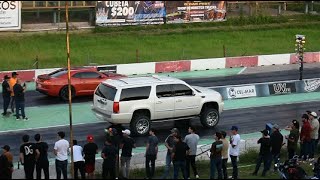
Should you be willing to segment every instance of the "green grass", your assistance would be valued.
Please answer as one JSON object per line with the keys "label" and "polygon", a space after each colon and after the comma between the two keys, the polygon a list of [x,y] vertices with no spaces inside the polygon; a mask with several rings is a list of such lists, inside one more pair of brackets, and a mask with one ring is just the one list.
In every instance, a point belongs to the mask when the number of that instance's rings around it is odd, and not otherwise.
{"label": "green grass", "polygon": [[[294,53],[294,40],[295,34],[305,34],[307,39],[306,47],[306,51],[320,51],[318,44],[320,40],[319,26],[320,24],[320,16],[267,17],[261,16],[247,18],[243,17],[232,19],[222,23],[200,23],[173,25],[143,26],[137,26],[113,28],[98,28],[92,32],[74,33],[70,34],[71,58],[72,66],[87,65],[90,63],[105,64],[132,63],[137,62],[136,57],[136,50],[139,49],[139,62],[161,61],[206,58],[223,57],[223,44],[226,48],[226,55],[230,57],[235,56],[267,54]],[[58,32],[56,33],[34,33],[26,35],[16,34],[0,34],[0,40],[2,45],[0,49],[0,70],[26,69],[33,68],[34,59],[38,56],[39,60],[39,68],[61,67],[66,65],[66,53],[65,32]],[[289,19],[293,19],[302,23],[298,24]]]}

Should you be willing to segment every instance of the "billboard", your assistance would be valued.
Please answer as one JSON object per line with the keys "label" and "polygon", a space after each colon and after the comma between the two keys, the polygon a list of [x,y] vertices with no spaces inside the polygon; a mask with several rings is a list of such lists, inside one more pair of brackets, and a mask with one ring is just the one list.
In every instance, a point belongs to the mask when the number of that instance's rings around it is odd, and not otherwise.
{"label": "billboard", "polygon": [[227,89],[228,99],[240,98],[255,97],[257,96],[256,91],[256,89],[254,85],[250,85],[248,86],[244,86],[232,87],[228,87]]}
{"label": "billboard", "polygon": [[96,9],[96,25],[101,26],[110,26],[127,25],[150,24],[162,24],[165,16],[165,10],[164,1],[98,1]]}
{"label": "billboard", "polygon": [[225,1],[166,1],[166,18],[168,23],[182,23],[195,22],[218,21],[224,21],[226,17],[226,6]]}
{"label": "billboard", "polygon": [[21,29],[21,5],[20,1],[0,1],[0,31],[19,30]]}
{"label": "billboard", "polygon": [[294,93],[296,92],[295,83],[290,83],[282,82],[284,83],[279,82],[281,83],[275,83],[267,85],[269,86],[269,89],[270,95],[276,95],[287,94]]}

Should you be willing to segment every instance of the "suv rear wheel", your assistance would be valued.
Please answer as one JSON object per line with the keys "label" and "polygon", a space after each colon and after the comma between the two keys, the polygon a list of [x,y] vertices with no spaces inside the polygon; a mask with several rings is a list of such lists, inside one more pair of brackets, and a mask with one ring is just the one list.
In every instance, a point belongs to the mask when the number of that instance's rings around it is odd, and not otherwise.
{"label": "suv rear wheel", "polygon": [[211,128],[215,127],[218,123],[219,121],[219,112],[215,109],[211,107],[206,107],[208,108],[205,108],[203,112],[201,114],[200,119],[201,123],[204,127]]}
{"label": "suv rear wheel", "polygon": [[150,118],[146,115],[142,113],[137,113],[136,115],[135,113],[130,124],[130,128],[133,132],[136,135],[140,136],[144,136],[148,134],[150,129]]}

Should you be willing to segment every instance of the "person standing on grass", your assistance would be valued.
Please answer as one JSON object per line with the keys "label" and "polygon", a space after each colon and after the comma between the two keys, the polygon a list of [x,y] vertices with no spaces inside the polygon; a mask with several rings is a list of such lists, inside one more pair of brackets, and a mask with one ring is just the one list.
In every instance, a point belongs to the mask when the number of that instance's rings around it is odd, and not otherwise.
{"label": "person standing on grass", "polygon": [[57,179],[61,179],[61,172],[63,175],[64,179],[68,179],[67,173],[68,161],[68,150],[70,146],[68,141],[64,139],[65,137],[65,133],[61,131],[59,132],[58,133],[58,140],[59,141],[55,142],[54,149],[54,153],[56,157],[55,162],[56,169]]}
{"label": "person standing on grass", "polygon": [[105,144],[105,146],[102,151],[101,156],[103,158],[102,171],[102,175],[103,179],[108,179],[109,174],[111,179],[116,179],[116,162],[118,158],[118,152],[116,147],[112,144],[112,140],[111,138],[107,138]]}
{"label": "person standing on grass", "polygon": [[128,179],[129,179],[130,165],[130,163],[132,155],[132,149],[137,147],[136,146],[134,139],[133,140],[130,136],[131,133],[130,130],[126,129],[127,130],[122,131],[123,135],[123,139],[121,143],[120,144],[120,149],[122,149],[121,160],[120,159],[121,163],[122,174],[123,178]]}
{"label": "person standing on grass", "polygon": [[218,179],[222,179],[222,155],[223,143],[221,140],[222,136],[221,132],[216,132],[214,137],[215,141],[212,145],[210,151],[210,179],[215,179],[215,173],[217,169],[218,175]]}
{"label": "person standing on grass", "polygon": [[23,166],[24,166],[25,178],[28,179],[32,179],[35,177],[33,176],[36,162],[36,159],[38,159],[39,155],[37,151],[36,152],[36,147],[34,143],[29,142],[29,135],[25,135],[22,137],[23,143],[20,147],[20,161]]}
{"label": "person standing on grass", "polygon": [[85,144],[83,150],[85,162],[85,170],[87,174],[88,172],[88,176],[90,179],[94,179],[95,163],[96,155],[98,152],[98,147],[96,143],[94,143],[94,139],[92,135],[88,135],[87,138],[87,144]]}
{"label": "person standing on grass", "polygon": [[194,175],[196,179],[199,179],[198,170],[197,172],[196,164],[196,160],[197,148],[200,137],[194,132],[196,131],[194,127],[189,127],[188,131],[190,134],[185,137],[184,141],[188,146],[190,148],[190,152],[188,156],[187,155],[186,164],[186,170],[187,178],[190,178],[190,163],[193,170],[194,174]]}
{"label": "person standing on grass", "polygon": [[272,160],[271,159],[272,155],[270,149],[271,151],[271,142],[268,130],[264,129],[266,130],[261,131],[262,135],[262,136],[258,141],[257,143],[260,144],[260,150],[256,165],[255,170],[252,174],[252,175],[257,176],[257,174],[260,168],[262,162],[264,163],[264,167],[263,169],[262,176],[264,177],[266,176],[266,172],[270,169],[270,164]]}
{"label": "person standing on grass", "polygon": [[12,76],[9,81],[10,90],[11,94],[10,93],[11,98],[10,102],[11,112],[14,113],[15,109],[15,96],[13,88],[15,84],[16,84],[18,79],[17,76],[20,75],[16,72],[12,72]]}
{"label": "person standing on grass", "polygon": [[5,74],[4,79],[2,83],[2,89],[3,105],[3,111],[2,115],[5,116],[9,115],[8,114],[7,110],[9,106],[10,102],[10,86],[8,82],[10,78],[10,77],[6,75]]}
{"label": "person standing on grass", "polygon": [[[146,161],[146,163],[145,161],[147,179],[151,179],[154,177],[155,169],[155,160],[157,159],[158,151],[158,147],[159,141],[156,135],[155,134],[155,129],[151,129],[149,132],[148,142],[147,142],[145,155]],[[151,166],[150,168],[150,164],[151,162]]]}
{"label": "person standing on grass", "polygon": [[309,116],[309,120],[311,127],[311,148],[309,160],[312,161],[314,160],[314,156],[316,149],[316,142],[318,139],[319,123],[319,121],[317,119],[317,114],[315,112],[311,112]]}
{"label": "person standing on grass", "polygon": [[178,179],[179,175],[179,169],[181,169],[182,173],[184,179],[187,179],[186,172],[186,159],[190,152],[190,149],[186,143],[182,141],[182,137],[179,135],[178,135],[174,137],[175,142],[176,142],[172,152],[171,157],[173,162],[174,168],[174,174],[173,179]]}
{"label": "person standing on grass", "polygon": [[[81,179],[85,179],[85,164],[83,156],[83,149],[80,145],[79,147],[77,140],[73,140],[73,150],[74,168],[74,177],[75,179],[79,179],[78,175],[78,171],[80,171]],[[71,148],[69,148],[69,152],[71,153]]]}
{"label": "person standing on grass", "polygon": [[166,159],[165,163],[166,163],[164,172],[161,178],[162,179],[166,179],[169,175],[171,167],[172,159],[171,160],[171,155],[173,148],[175,144],[174,137],[180,134],[178,129],[177,128],[174,128],[171,130],[171,134],[167,137],[165,141],[165,145],[167,149]]}
{"label": "person standing on grass", "polygon": [[232,176],[233,179],[238,179],[238,158],[240,151],[240,143],[241,139],[239,134],[238,133],[238,127],[236,126],[232,126],[231,129],[231,133],[232,135],[230,137],[230,145],[229,152],[232,164],[233,169]]}
{"label": "person standing on grass", "polygon": [[21,109],[21,114],[24,121],[27,121],[28,119],[25,114],[25,96],[26,84],[24,83],[23,87],[21,84],[21,80],[19,79],[17,79],[17,83],[13,86],[14,96],[16,108],[16,120],[20,120],[20,111]]}
{"label": "person standing on grass", "polygon": [[285,129],[290,131],[290,134],[287,136],[284,137],[288,140],[287,141],[288,159],[292,159],[296,154],[299,137],[299,127],[300,129],[299,122],[296,120],[292,120],[291,126],[286,127]]}
{"label": "person standing on grass", "polygon": [[308,119],[309,118],[307,114],[303,114],[302,117],[302,123],[303,123],[300,134],[300,143],[301,145],[300,158],[305,161],[306,160],[309,158],[310,154],[311,134],[312,129]]}
{"label": "person standing on grass", "polygon": [[45,179],[49,179],[49,167],[48,152],[48,148],[49,148],[47,143],[46,142],[42,142],[42,137],[40,134],[36,134],[34,137],[35,141],[36,141],[35,146],[36,150],[39,155],[39,157],[37,160],[36,165],[36,169],[37,179],[41,179],[41,171],[43,170],[45,178]]}
{"label": "person standing on grass", "polygon": [[223,175],[224,177],[222,178],[227,179],[228,179],[227,170],[228,154],[229,147],[229,143],[227,139],[226,140],[227,133],[225,131],[221,131],[221,134],[222,136],[220,140],[221,140],[223,144],[222,151],[222,169]]}
{"label": "person standing on grass", "polygon": [[[280,152],[283,145],[283,136],[280,132],[279,127],[277,124],[274,124],[273,127],[273,131],[271,135],[270,134],[270,138],[271,148],[272,158],[275,164],[277,164],[279,162],[280,156]],[[277,167],[274,167],[274,171],[277,171]],[[271,159],[270,164],[272,161]]]}

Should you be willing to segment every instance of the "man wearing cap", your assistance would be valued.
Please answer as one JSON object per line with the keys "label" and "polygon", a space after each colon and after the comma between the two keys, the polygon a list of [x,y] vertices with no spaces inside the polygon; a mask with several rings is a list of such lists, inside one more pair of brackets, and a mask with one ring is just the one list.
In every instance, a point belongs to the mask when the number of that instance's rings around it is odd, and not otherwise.
{"label": "man wearing cap", "polygon": [[256,165],[255,170],[252,174],[256,176],[258,172],[261,165],[262,161],[264,162],[264,168],[262,174],[262,176],[265,176],[267,171],[269,170],[271,161],[271,150],[270,152],[271,145],[271,141],[270,139],[268,130],[264,129],[266,130],[261,131],[262,135],[262,136],[258,141],[257,143],[260,144],[260,150]]}
{"label": "man wearing cap", "polygon": [[92,135],[88,135],[87,138],[87,144],[85,144],[83,150],[85,162],[85,170],[87,174],[88,172],[88,176],[90,179],[94,179],[95,163],[95,159],[96,155],[98,152],[98,147],[96,143],[94,143],[94,137]]}
{"label": "man wearing cap", "polygon": [[25,116],[25,93],[26,87],[25,83],[22,87],[21,82],[21,80],[19,79],[17,79],[17,83],[13,86],[14,95],[15,93],[14,97],[16,108],[16,120],[20,120],[20,109],[21,111],[21,115],[25,122],[26,121],[29,119]]}
{"label": "man wearing cap", "polygon": [[13,89],[14,85],[17,83],[17,79],[18,73],[16,72],[12,72],[12,76],[9,81],[10,90],[11,94],[10,93],[11,97],[10,105],[11,109],[11,112],[14,113],[15,105],[15,95]]}
{"label": "man wearing cap", "polygon": [[[12,179],[13,167],[13,155],[9,152],[10,150],[10,146],[6,145],[2,147],[3,151],[2,155],[5,156],[8,162],[7,166],[6,164],[7,168],[8,169],[3,169],[6,170],[5,173],[7,175],[5,179]],[[1,175],[0,176],[0,180],[1,178],[3,179]]]}
{"label": "man wearing cap", "polygon": [[171,167],[171,161],[172,163],[171,154],[175,144],[174,137],[180,134],[178,129],[177,128],[173,128],[172,130],[171,128],[171,134],[167,137],[165,141],[165,145],[167,149],[166,160],[165,170],[163,175],[162,175],[161,179],[166,179],[168,177]]}
{"label": "man wearing cap", "polygon": [[317,114],[315,112],[311,112],[309,117],[309,121],[311,126],[311,150],[309,160],[312,161],[314,160],[314,156],[316,149],[316,142],[318,138],[319,125],[319,121],[317,119]]}
{"label": "man wearing cap", "polygon": [[311,133],[312,129],[308,119],[309,118],[307,114],[303,114],[302,117],[302,123],[303,123],[300,134],[300,138],[301,148],[302,146],[300,153],[300,158],[304,160],[305,160],[310,156],[311,142]]}
{"label": "man wearing cap", "polygon": [[210,150],[210,179],[215,179],[215,173],[217,170],[218,174],[218,179],[222,179],[222,155],[223,143],[221,140],[222,136],[221,132],[216,132],[214,137],[215,141],[216,142],[212,143]]}
{"label": "man wearing cap", "polygon": [[[275,164],[277,164],[279,162],[280,154],[281,149],[283,145],[283,136],[280,132],[279,127],[277,124],[274,124],[273,127],[273,131],[271,135],[270,136],[271,148],[272,158]],[[274,171],[277,171],[277,169],[278,168],[274,167]],[[272,160],[271,161],[272,163]]]}
{"label": "man wearing cap", "polygon": [[122,149],[121,158],[120,157],[121,164],[122,176],[127,179],[129,179],[130,165],[130,163],[132,155],[132,149],[137,147],[136,146],[134,139],[133,140],[130,136],[131,133],[130,130],[126,129],[127,130],[122,131],[123,135],[123,139],[120,144],[120,149]]}
{"label": "man wearing cap", "polygon": [[231,129],[231,133],[232,135],[230,137],[230,145],[229,152],[233,168],[232,177],[234,179],[238,179],[238,164],[237,162],[240,151],[240,141],[241,139],[239,134],[238,133],[238,127],[236,126],[232,126]]}
{"label": "man wearing cap", "polygon": [[5,74],[4,79],[2,83],[2,89],[3,105],[3,111],[2,115],[5,116],[7,115],[7,110],[9,106],[10,102],[10,86],[8,82],[10,78],[10,77],[6,75]]}

